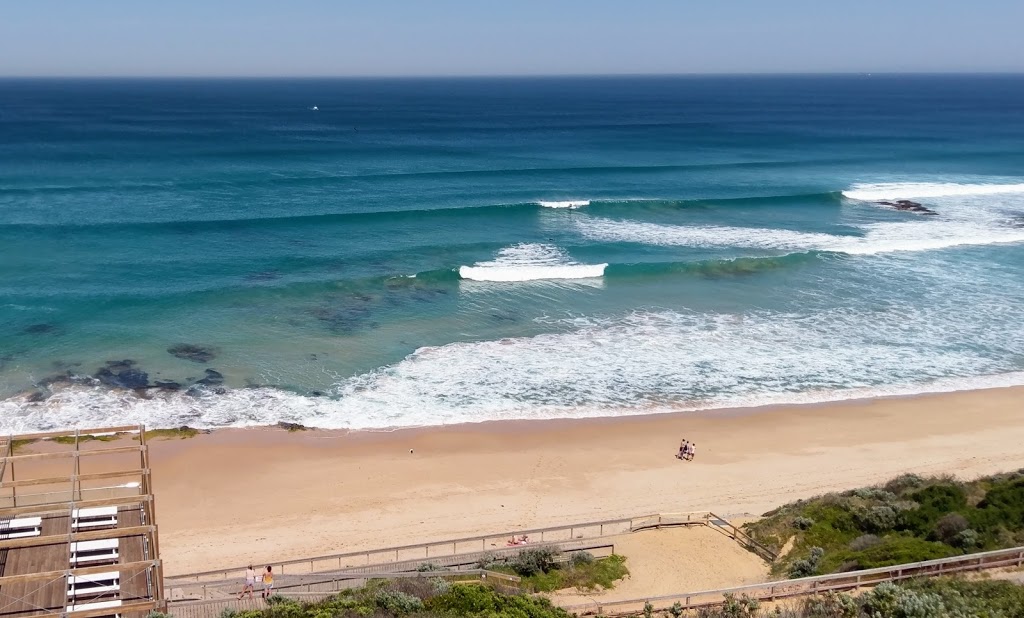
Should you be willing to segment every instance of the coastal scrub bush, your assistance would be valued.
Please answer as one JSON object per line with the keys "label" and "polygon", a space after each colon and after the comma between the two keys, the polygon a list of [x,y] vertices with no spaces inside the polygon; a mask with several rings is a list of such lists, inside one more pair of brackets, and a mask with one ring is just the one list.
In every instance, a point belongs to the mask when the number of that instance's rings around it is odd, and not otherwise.
{"label": "coastal scrub bush", "polygon": [[882,542],[880,537],[874,534],[866,534],[858,537],[849,543],[849,549],[853,551],[862,551],[878,545]]}
{"label": "coastal scrub bush", "polygon": [[885,532],[893,529],[897,523],[897,513],[895,509],[887,505],[859,509],[855,513],[855,519],[860,530],[874,533]]}
{"label": "coastal scrub bush", "polygon": [[558,551],[551,547],[538,547],[521,550],[516,556],[510,564],[511,568],[521,577],[527,577],[550,571],[554,566]]}
{"label": "coastal scrub bush", "polygon": [[918,591],[902,587],[886,581],[860,597],[860,603],[862,610],[869,616],[876,616],[888,618],[936,618],[947,614],[945,605],[939,595],[925,591]]}
{"label": "coastal scrub bush", "polygon": [[799,530],[807,530],[811,528],[815,523],[814,519],[808,517],[798,516],[793,521],[793,527]]}
{"label": "coastal scrub bush", "polygon": [[829,591],[821,595],[808,598],[804,601],[800,610],[803,616],[807,618],[857,618],[860,614],[860,610],[856,601],[850,595]]}
{"label": "coastal scrub bush", "polygon": [[680,601],[676,601],[668,610],[670,615],[674,618],[681,618],[684,612],[684,609]]}
{"label": "coastal scrub bush", "polygon": [[809,555],[807,559],[796,560],[792,565],[790,569],[790,577],[795,578],[807,577],[816,574],[818,567],[825,552],[821,547],[812,547]]}
{"label": "coastal scrub bush", "polygon": [[411,595],[398,590],[384,589],[377,591],[374,601],[377,607],[393,614],[398,615],[403,615],[421,611],[424,606],[423,600],[416,596]]}
{"label": "coastal scrub bush", "polygon": [[420,564],[417,568],[417,572],[427,572],[444,571],[448,570],[444,567],[430,562],[425,562]]}
{"label": "coastal scrub bush", "polygon": [[746,618],[756,616],[760,606],[760,602],[746,595],[738,597],[731,593],[724,594],[724,603],[722,607],[722,616],[729,618]]}
{"label": "coastal scrub bush", "polygon": [[959,534],[970,527],[970,524],[966,518],[959,513],[950,513],[940,518],[936,523],[930,538],[946,543],[950,543]]}
{"label": "coastal scrub bush", "polygon": [[584,551],[578,551],[572,553],[570,557],[570,564],[575,567],[592,564],[595,560],[594,556],[590,552]]}

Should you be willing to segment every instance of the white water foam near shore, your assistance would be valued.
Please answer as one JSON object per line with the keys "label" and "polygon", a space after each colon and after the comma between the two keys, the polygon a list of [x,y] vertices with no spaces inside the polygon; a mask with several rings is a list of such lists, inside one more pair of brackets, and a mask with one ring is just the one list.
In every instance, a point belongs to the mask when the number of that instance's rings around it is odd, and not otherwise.
{"label": "white water foam near shore", "polygon": [[[528,337],[424,347],[395,364],[339,381],[326,397],[310,397],[272,388],[240,389],[197,397],[176,393],[141,399],[134,394],[80,386],[62,388],[45,402],[29,404],[19,400],[0,401],[0,431],[13,432],[142,422],[155,427],[193,426],[206,427],[270,425],[282,420],[323,428],[371,429],[519,419],[573,418],[828,401],[867,397],[950,391],[1024,384],[1024,375],[1012,360],[1024,356],[1024,332],[1008,333],[987,328],[983,320],[964,321],[950,300],[948,305],[924,309],[896,304],[884,310],[833,310],[812,314],[747,313],[734,315],[666,311],[637,312],[618,318],[556,320],[567,331]],[[1013,307],[990,307],[992,311],[1014,314]]]}
{"label": "white water foam near shore", "polygon": [[584,279],[602,277],[607,264],[581,264],[572,260],[565,251],[552,245],[531,243],[524,243],[502,249],[494,261],[478,263],[472,266],[462,266],[459,270],[460,277],[467,280],[499,282],[516,282],[559,279]]}

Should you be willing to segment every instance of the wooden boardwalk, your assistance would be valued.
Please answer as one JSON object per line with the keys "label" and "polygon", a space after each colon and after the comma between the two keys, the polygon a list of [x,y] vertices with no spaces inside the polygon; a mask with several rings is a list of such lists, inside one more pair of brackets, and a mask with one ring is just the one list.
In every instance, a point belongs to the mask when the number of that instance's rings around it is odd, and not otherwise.
{"label": "wooden boardwalk", "polygon": [[[67,591],[64,577],[49,580],[18,582],[4,585],[0,590],[0,616],[9,616],[13,615],[28,616],[64,611],[67,599]],[[65,542],[25,548],[9,549],[4,571],[16,574],[62,571],[67,570],[69,563],[69,544]],[[41,536],[52,536],[67,535],[70,531],[70,517],[42,517]]]}

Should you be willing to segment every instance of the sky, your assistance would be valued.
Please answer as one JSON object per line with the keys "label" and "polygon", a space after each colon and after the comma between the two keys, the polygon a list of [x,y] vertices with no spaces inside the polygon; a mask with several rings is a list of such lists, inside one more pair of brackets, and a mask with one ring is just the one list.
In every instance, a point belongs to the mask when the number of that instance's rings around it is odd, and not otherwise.
{"label": "sky", "polygon": [[1024,0],[814,0],[288,0],[0,0],[0,76],[386,76],[875,72],[1024,72]]}

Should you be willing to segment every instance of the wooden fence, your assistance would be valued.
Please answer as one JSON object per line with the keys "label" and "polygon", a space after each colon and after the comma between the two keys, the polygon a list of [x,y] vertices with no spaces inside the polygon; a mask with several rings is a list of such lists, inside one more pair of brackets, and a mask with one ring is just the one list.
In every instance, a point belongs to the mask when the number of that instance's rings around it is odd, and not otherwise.
{"label": "wooden fence", "polygon": [[[276,573],[310,573],[370,567],[392,563],[427,562],[444,557],[509,549],[507,542],[512,537],[528,536],[531,545],[563,543],[574,540],[620,535],[645,528],[697,525],[710,525],[713,520],[732,526],[725,520],[708,511],[699,512],[645,515],[638,517],[615,519],[544,528],[521,530],[427,543],[328,555],[270,563]],[[244,578],[245,565],[229,568],[178,575],[168,577],[168,583],[179,584],[190,582],[216,581],[234,578]]]}
{"label": "wooden fence", "polygon": [[[275,590],[275,595],[304,602],[318,602],[335,595],[340,589],[365,585],[371,579],[408,579],[431,578],[488,580],[493,584],[499,581],[498,588],[508,592],[518,591],[520,581],[519,577],[503,573],[479,569],[452,572],[401,572],[382,574],[349,573],[344,575],[349,579],[340,579],[335,581],[336,587],[332,590],[325,590],[314,592],[306,592],[290,590]],[[170,601],[168,612],[175,618],[214,618],[221,615],[225,610],[237,611],[262,610],[268,606],[257,589],[252,596],[240,599],[233,597],[217,599],[190,601]]]}
{"label": "wooden fence", "polygon": [[603,602],[596,600],[588,603],[564,606],[566,610],[577,615],[592,615],[611,616],[638,615],[643,613],[645,603],[651,603],[655,610],[665,610],[678,603],[685,609],[691,609],[721,605],[727,593],[737,596],[744,595],[762,601],[773,601],[786,598],[805,596],[828,591],[844,591],[873,586],[886,582],[1005,567],[1024,567],[1024,546],[1009,549],[978,553],[935,560],[897,565],[866,570],[757,584],[730,588],[635,599]]}

